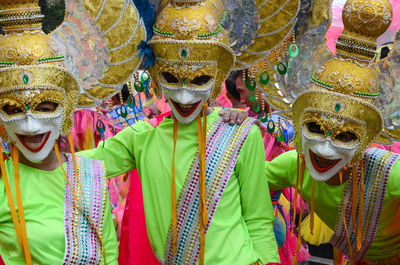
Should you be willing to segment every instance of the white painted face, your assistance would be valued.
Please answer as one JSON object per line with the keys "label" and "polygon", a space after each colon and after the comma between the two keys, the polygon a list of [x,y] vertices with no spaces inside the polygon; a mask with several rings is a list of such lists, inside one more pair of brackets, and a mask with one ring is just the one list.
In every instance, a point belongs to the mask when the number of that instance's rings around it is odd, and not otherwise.
{"label": "white painted face", "polygon": [[363,126],[354,122],[345,121],[341,119],[330,118],[330,120],[322,115],[317,118],[317,119],[305,121],[301,127],[302,141],[302,146],[306,165],[313,179],[320,181],[327,181],[338,173],[344,166],[349,166],[361,143],[361,136],[363,133]]}
{"label": "white painted face", "polygon": [[34,103],[32,107],[29,104],[23,107],[16,96],[15,104],[7,104],[0,99],[0,105],[2,106],[0,110],[0,118],[8,136],[10,142],[15,142],[15,145],[25,158],[34,163],[38,163],[44,160],[52,150],[56,141],[59,137],[63,120],[63,116],[64,110],[61,104],[47,101],[39,102]]}
{"label": "white painted face", "polygon": [[160,85],[166,99],[171,108],[172,112],[179,122],[186,124],[190,123],[195,120],[202,110],[202,105],[206,103],[210,97],[212,91],[214,87],[216,78],[216,66],[212,65],[174,65],[162,64],[158,69]]}

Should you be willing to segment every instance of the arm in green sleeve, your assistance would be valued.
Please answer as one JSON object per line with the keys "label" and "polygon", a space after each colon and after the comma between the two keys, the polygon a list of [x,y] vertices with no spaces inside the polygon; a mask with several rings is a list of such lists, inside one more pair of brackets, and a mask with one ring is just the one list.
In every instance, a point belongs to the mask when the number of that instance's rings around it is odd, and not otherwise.
{"label": "arm in green sleeve", "polygon": [[286,152],[277,157],[269,162],[265,160],[265,175],[267,179],[270,190],[274,190],[273,191],[295,186],[295,182],[297,173],[297,153],[294,149],[293,151]]}
{"label": "arm in green sleeve", "polygon": [[390,171],[388,179],[387,190],[387,192],[386,192],[391,199],[399,199],[400,197],[400,159],[398,160],[397,160]]}
{"label": "arm in green sleeve", "polygon": [[277,245],[273,229],[274,217],[267,181],[264,171],[264,163],[265,157],[263,144],[260,131],[257,126],[253,126],[239,153],[235,170],[238,177],[240,188],[240,193],[242,208],[242,213],[254,247],[258,254],[259,260],[262,264],[280,262]]}
{"label": "arm in green sleeve", "polygon": [[102,160],[105,162],[107,178],[111,178],[136,168],[135,149],[136,146],[141,144],[144,142],[149,131],[153,127],[146,121],[141,121],[133,125],[132,128],[128,127],[120,132],[116,135],[106,140],[103,148],[103,144],[99,144],[97,148],[90,150],[79,153],[88,158],[95,160]]}
{"label": "arm in green sleeve", "polygon": [[[112,218],[111,213],[109,198],[108,192],[107,191],[107,196],[105,209],[104,222],[104,227],[102,235],[102,239],[103,241],[106,254],[106,259],[107,265],[118,265],[118,243],[114,226],[114,223]],[[104,264],[104,259],[103,257],[102,264]]]}

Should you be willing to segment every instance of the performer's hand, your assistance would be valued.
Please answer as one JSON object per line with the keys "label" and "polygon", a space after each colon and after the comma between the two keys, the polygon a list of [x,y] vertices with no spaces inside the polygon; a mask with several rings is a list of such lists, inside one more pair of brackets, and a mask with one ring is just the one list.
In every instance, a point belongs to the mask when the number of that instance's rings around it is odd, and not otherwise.
{"label": "performer's hand", "polygon": [[224,122],[229,122],[229,124],[234,125],[236,122],[239,126],[248,116],[247,112],[243,110],[231,109],[222,109],[219,113],[219,115],[223,117]]}

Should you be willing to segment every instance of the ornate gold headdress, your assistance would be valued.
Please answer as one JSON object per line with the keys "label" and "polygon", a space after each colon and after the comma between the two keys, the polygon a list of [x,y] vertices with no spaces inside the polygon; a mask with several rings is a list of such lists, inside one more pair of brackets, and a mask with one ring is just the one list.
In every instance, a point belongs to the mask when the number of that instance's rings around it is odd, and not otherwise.
{"label": "ornate gold headdress", "polygon": [[[163,8],[159,14],[153,29],[154,35],[149,44],[155,54],[156,62],[162,61],[182,65],[192,65],[200,62],[204,64],[210,63],[217,66],[216,82],[212,95],[214,99],[219,95],[221,86],[226,77],[232,69],[244,69],[270,55],[271,51],[277,48],[290,34],[293,28],[300,5],[298,0],[290,0],[283,3],[277,0],[267,1],[227,1],[171,0],[168,4],[162,3]],[[222,17],[223,3],[228,8],[228,12],[232,12],[236,9],[252,9],[245,4],[252,5],[253,10],[247,19],[246,24],[254,24],[246,30],[246,25],[237,26],[239,22],[232,18],[223,21]],[[247,30],[250,35],[247,43],[234,47],[238,39],[245,36],[232,36],[231,28],[241,28],[240,35]],[[161,95],[157,85],[159,78],[154,68],[150,70],[152,76],[155,80],[156,94]],[[229,30],[229,35],[224,28]]]}
{"label": "ornate gold headdress", "polygon": [[[62,132],[65,136],[72,128],[72,115],[75,107],[83,107],[97,104],[116,93],[131,76],[141,62],[137,47],[140,41],[145,39],[146,34],[143,24],[135,7],[131,1],[116,0],[95,2],[88,0],[82,1],[81,5],[75,1],[69,0],[65,1],[66,7],[66,15],[64,23],[55,31],[48,35],[42,31],[42,24],[43,16],[37,0],[0,0],[0,21],[6,34],[0,37],[0,95],[4,103],[17,105],[23,109],[27,108],[26,103],[31,101],[33,95],[39,95],[64,106],[64,120]],[[9,94],[17,95],[17,100],[9,98]],[[77,13],[82,20],[76,22]]]}
{"label": "ornate gold headdress", "polygon": [[344,30],[336,43],[337,52],[335,57],[327,61],[315,72],[311,76],[306,90],[296,96],[293,101],[289,100],[290,92],[272,82],[263,85],[261,73],[255,76],[258,84],[265,92],[266,98],[272,106],[282,111],[283,115],[293,118],[296,134],[296,149],[301,152],[300,128],[307,112],[312,112],[327,116],[361,123],[365,129],[365,133],[362,137],[362,141],[352,161],[357,161],[365,150],[373,141],[390,144],[395,139],[400,139],[400,135],[397,129],[391,130],[385,128],[382,115],[376,104],[380,94],[380,85],[379,78],[380,74],[375,67],[369,64],[376,54],[377,38],[387,30],[390,25],[392,17],[392,8],[388,0],[374,0],[370,1],[360,0],[348,0],[343,9]]}

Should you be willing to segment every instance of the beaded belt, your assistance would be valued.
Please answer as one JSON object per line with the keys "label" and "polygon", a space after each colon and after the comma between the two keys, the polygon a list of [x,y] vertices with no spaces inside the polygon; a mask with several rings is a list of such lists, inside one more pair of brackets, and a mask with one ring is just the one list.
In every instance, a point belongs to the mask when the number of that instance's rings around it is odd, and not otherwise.
{"label": "beaded belt", "polygon": [[[236,165],[236,159],[241,147],[247,136],[254,122],[254,119],[247,118],[240,126],[236,125],[232,126],[224,122],[220,117],[212,125],[207,134],[206,157],[206,201],[208,222],[206,228],[206,234],[221,197]],[[184,185],[180,194],[177,207],[177,251],[174,255],[172,240],[172,225],[170,228],[166,247],[164,264],[196,264],[199,255],[200,243],[199,202],[199,171],[200,165],[199,154],[197,153],[194,158]]]}
{"label": "beaded belt", "polygon": [[[345,219],[349,233],[354,262],[359,262],[365,255],[368,249],[375,237],[379,219],[381,213],[387,182],[391,169],[400,156],[398,154],[375,148],[371,148],[366,151],[362,160],[357,163],[357,177],[359,181],[363,176],[365,185],[363,215],[361,218],[359,214],[360,201],[358,197],[356,205],[352,205],[352,185],[348,185],[352,182],[352,175],[347,182],[348,184],[345,189],[345,199],[341,202],[335,228],[335,233],[329,242],[349,257],[349,248],[346,237],[346,231],[343,222],[343,215],[345,214]],[[357,245],[357,226],[353,233],[352,212],[352,207],[357,207],[356,224],[362,221],[362,235],[363,243],[359,252],[356,251]],[[363,171],[365,175],[361,176],[361,165],[364,165]],[[343,213],[343,203],[345,206],[345,213]],[[358,187],[358,195],[360,192],[360,187]]]}
{"label": "beaded belt", "polygon": [[[77,170],[77,174],[74,174],[74,169],[71,155],[68,155],[67,168],[67,175],[72,187],[87,215],[91,214],[93,222],[101,236],[103,227],[103,221],[105,208],[107,187],[106,183],[104,162],[92,160],[76,154]],[[63,264],[100,264],[101,260],[101,245],[96,233],[80,209],[67,183],[66,185],[65,192],[64,220],[65,230],[65,248]],[[78,184],[79,182],[84,193],[85,201],[83,198]]]}

